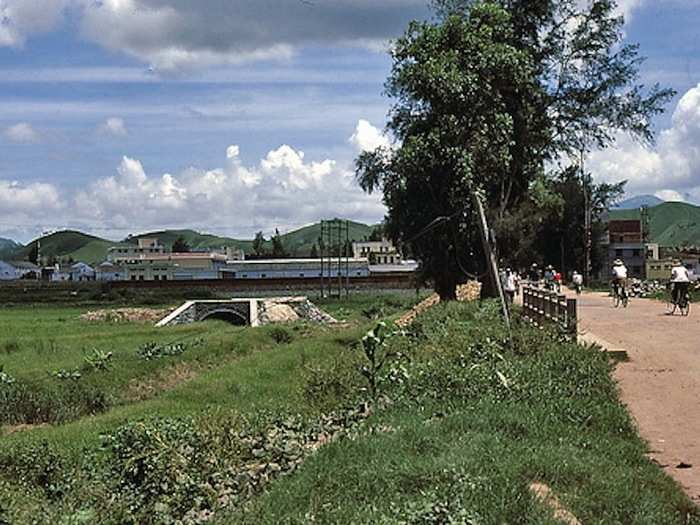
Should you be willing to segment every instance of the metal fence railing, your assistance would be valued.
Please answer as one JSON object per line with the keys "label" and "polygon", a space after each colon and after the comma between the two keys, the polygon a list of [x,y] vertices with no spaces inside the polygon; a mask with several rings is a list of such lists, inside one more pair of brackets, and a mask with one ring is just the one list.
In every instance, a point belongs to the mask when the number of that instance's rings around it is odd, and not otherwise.
{"label": "metal fence railing", "polygon": [[523,287],[523,313],[524,317],[537,326],[543,326],[546,324],[552,324],[558,326],[565,332],[572,335],[577,335],[577,301],[556,293],[541,289],[530,287]]}

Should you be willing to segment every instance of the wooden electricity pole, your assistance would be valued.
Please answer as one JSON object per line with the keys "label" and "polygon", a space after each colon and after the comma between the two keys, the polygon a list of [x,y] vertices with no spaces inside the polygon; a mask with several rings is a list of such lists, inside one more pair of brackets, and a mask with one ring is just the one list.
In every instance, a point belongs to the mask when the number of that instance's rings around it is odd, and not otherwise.
{"label": "wooden electricity pole", "polygon": [[491,281],[498,293],[502,311],[510,339],[510,332],[511,334],[509,309],[506,300],[501,281],[499,276],[496,255],[492,245],[492,236],[488,226],[483,204],[481,198],[477,192],[473,192],[473,197],[479,218],[478,223],[487,264],[489,277]]}

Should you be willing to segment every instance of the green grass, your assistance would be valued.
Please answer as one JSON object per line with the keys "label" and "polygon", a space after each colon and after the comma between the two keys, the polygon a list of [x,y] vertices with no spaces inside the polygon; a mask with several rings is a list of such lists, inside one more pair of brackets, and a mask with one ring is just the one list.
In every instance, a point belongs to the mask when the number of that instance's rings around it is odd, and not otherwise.
{"label": "green grass", "polygon": [[[392,317],[415,300],[408,296],[354,297],[348,302],[324,301],[323,308],[350,324],[334,329],[299,324],[284,327],[289,337],[280,337],[279,327],[237,328],[215,323],[160,332],[171,337],[193,333],[206,344],[156,363],[137,361],[134,349],[155,334],[147,326],[84,326],[74,320],[77,310],[39,309],[34,329],[20,311],[0,313],[0,323],[17,325],[10,337],[0,336],[0,344],[16,340],[19,348],[1,356],[6,370],[36,385],[49,363],[34,357],[30,341],[53,334],[62,348],[51,363],[70,367],[80,360],[85,343],[123,349],[110,372],[94,373],[94,387],[123,391],[132,380],[152,379],[172,365],[198,364],[197,375],[142,402],[122,402],[98,414],[62,424],[6,436],[0,442],[0,518],[51,523],[173,523],[191,509],[185,522],[214,507],[216,523],[412,523],[555,524],[552,512],[528,491],[531,481],[545,482],[583,523],[699,524],[698,513],[678,487],[644,456],[646,449],[618,397],[610,362],[596,348],[585,348],[516,322],[512,347],[506,343],[495,305],[440,305],[420,317],[406,334],[389,338],[384,353],[401,352],[382,368],[378,400],[369,399],[357,366],[365,363],[359,341],[377,315]],[[335,438],[294,465],[295,444],[317,440],[319,435]],[[364,399],[374,407],[368,418],[346,419]],[[220,494],[230,494],[223,509]]]}

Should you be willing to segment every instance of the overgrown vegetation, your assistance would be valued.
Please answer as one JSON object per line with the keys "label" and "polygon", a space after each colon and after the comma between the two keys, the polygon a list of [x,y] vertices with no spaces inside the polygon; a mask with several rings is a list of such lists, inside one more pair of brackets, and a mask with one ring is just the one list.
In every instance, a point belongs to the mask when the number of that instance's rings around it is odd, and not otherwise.
{"label": "overgrown vegetation", "polygon": [[[678,487],[644,456],[645,448],[617,395],[610,364],[599,350],[582,347],[516,322],[512,346],[503,340],[503,328],[495,305],[444,304],[420,316],[408,331],[382,337],[387,325],[368,324],[333,332],[301,325],[291,326],[292,342],[277,344],[276,329],[232,329],[241,337],[247,334],[248,351],[239,350],[235,363],[222,364],[160,399],[61,427],[11,436],[0,445],[0,490],[5,518],[11,522],[66,523],[438,523],[555,523],[552,512],[528,491],[531,481],[546,483],[583,523],[632,523],[699,524],[700,516]],[[374,348],[374,396],[361,370],[372,362],[366,350]],[[352,318],[361,319],[367,300],[346,304]],[[75,436],[96,433],[103,437],[75,446]],[[118,371],[123,356],[117,355],[108,374]],[[89,375],[77,382],[60,382],[63,387],[80,387]],[[258,344],[265,352],[250,351]],[[171,359],[187,358],[188,351]]]}

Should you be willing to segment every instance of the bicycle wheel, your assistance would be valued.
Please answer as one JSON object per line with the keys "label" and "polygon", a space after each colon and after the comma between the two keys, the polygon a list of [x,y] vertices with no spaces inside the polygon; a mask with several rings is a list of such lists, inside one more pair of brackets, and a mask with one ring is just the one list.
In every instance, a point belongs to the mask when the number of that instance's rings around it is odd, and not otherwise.
{"label": "bicycle wheel", "polygon": [[617,291],[613,291],[613,306],[614,308],[618,308],[620,306],[621,302],[621,298],[619,294]]}
{"label": "bicycle wheel", "polygon": [[679,305],[680,312],[682,316],[688,316],[690,312],[690,304],[691,306],[690,300],[688,296],[687,296],[683,299],[682,300],[682,304]]}
{"label": "bicycle wheel", "polygon": [[677,304],[675,303],[674,302],[672,297],[667,299],[666,306],[666,311],[667,315],[674,315],[677,308]]}
{"label": "bicycle wheel", "polygon": [[628,308],[627,307],[629,303],[629,297],[626,292],[623,294],[621,301],[624,308]]}

